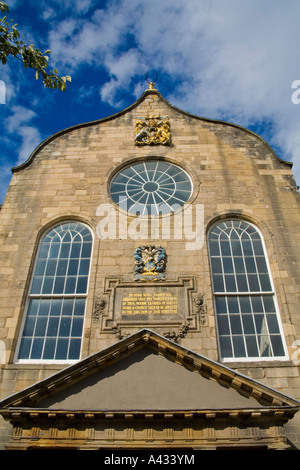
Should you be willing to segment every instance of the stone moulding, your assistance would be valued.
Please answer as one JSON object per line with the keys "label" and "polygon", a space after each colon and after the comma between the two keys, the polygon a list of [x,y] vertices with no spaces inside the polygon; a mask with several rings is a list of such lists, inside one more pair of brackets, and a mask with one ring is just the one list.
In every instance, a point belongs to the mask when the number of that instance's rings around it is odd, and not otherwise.
{"label": "stone moulding", "polygon": [[142,328],[150,328],[171,339],[178,341],[187,335],[190,330],[198,332],[203,324],[203,309],[194,308],[193,296],[196,292],[196,282],[193,276],[182,276],[173,281],[165,281],[161,283],[149,282],[145,283],[125,282],[118,278],[107,278],[105,282],[105,289],[102,296],[106,298],[106,307],[100,316],[100,333],[114,333],[120,339],[126,337]]}
{"label": "stone moulding", "polygon": [[298,407],[287,406],[283,409],[279,407],[277,408],[244,409],[204,410],[179,410],[167,411],[147,410],[143,411],[131,410],[130,412],[117,410],[108,412],[104,410],[100,411],[92,410],[93,411],[79,410],[74,411],[64,410],[53,410],[35,409],[37,410],[15,409],[1,410],[2,416],[6,419],[17,421],[21,423],[22,419],[41,424],[43,422],[48,419],[55,419],[57,423],[61,420],[65,422],[65,419],[88,420],[103,421],[113,419],[120,420],[127,419],[141,420],[153,420],[158,421],[162,419],[176,419],[189,420],[193,419],[206,420],[212,420],[232,418],[241,418],[249,420],[270,419],[281,419],[288,420],[298,411]]}
{"label": "stone moulding", "polygon": [[[133,448],[171,448],[214,449],[230,447],[241,448],[249,447],[275,449],[288,449],[282,426],[283,422],[289,419],[296,411],[290,408],[283,411],[279,409],[243,410],[206,410],[202,411],[190,410],[159,412],[151,410],[140,412],[135,411],[125,412],[115,411],[111,412],[83,411],[70,412],[62,411],[49,412],[45,410],[27,411],[23,410],[19,412],[8,411],[3,413],[4,418],[11,421],[14,427],[13,431],[7,450],[35,448],[69,448],[78,449]],[[264,426],[268,420],[268,427]]]}
{"label": "stone moulding", "polygon": [[[132,448],[188,448],[192,449],[251,448],[285,449],[289,447],[284,430],[284,424],[291,419],[299,409],[299,402],[258,382],[179,345],[150,330],[144,329],[85,359],[5,399],[0,402],[0,414],[14,426],[7,449],[53,448],[57,449],[68,448],[79,449]],[[200,383],[206,384],[212,381],[223,390],[231,390],[236,396],[235,407],[222,409],[222,403],[216,403],[213,408],[191,409],[182,408],[174,409],[101,409],[101,399],[99,403],[99,409],[79,408],[73,409],[53,408],[46,404],[49,397],[56,403],[56,395],[60,396],[69,393],[73,397],[72,387],[108,368],[144,349],[159,355],[206,379]],[[240,401],[239,396],[249,398],[253,405],[247,408],[236,406]],[[81,386],[83,400],[85,404],[85,389]]]}
{"label": "stone moulding", "polygon": [[100,320],[101,316],[104,312],[107,303],[107,299],[101,294],[96,294],[94,304],[93,312],[92,314],[92,318],[93,326],[100,324]]}

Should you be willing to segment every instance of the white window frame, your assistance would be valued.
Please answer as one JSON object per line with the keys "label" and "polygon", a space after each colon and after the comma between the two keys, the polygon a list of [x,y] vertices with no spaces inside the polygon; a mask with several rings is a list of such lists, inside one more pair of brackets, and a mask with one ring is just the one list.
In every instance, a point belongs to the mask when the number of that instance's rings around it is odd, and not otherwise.
{"label": "white window frame", "polygon": [[[34,266],[31,275],[31,279],[22,322],[15,355],[15,363],[20,363],[65,364],[75,363],[80,359],[81,355],[83,334],[85,325],[86,309],[86,301],[89,288],[94,242],[94,234],[90,227],[86,224],[77,220],[64,220],[52,226],[44,233],[42,235],[40,239],[38,249],[35,257]],[[30,358],[26,359],[18,357],[20,352],[21,345],[25,323],[27,319],[28,310],[30,303],[33,299],[40,300],[62,300],[63,305],[64,300],[73,299],[85,299],[84,311],[82,315],[81,315],[83,319],[79,357],[75,359],[56,359]],[[87,282],[86,291],[83,293],[61,293],[57,294],[53,293],[45,294],[40,293],[36,294],[31,292],[37,265],[42,244],[47,235],[52,231],[63,225],[67,225],[68,224],[76,224],[88,229],[91,236],[91,252],[89,258],[89,267],[87,275]],[[44,271],[43,279],[47,278]],[[62,258],[57,257],[57,261]],[[48,313],[48,323],[50,318]],[[58,338],[58,336],[53,336],[53,338]],[[46,260],[49,261],[49,255]],[[62,320],[62,314],[59,319]],[[71,331],[69,337],[71,340]],[[56,276],[55,274],[54,279],[55,281]],[[46,332],[44,337],[46,339]],[[70,261],[70,257],[67,259]]]}
{"label": "white window frame", "polygon": [[[288,360],[288,352],[286,344],[275,290],[265,244],[263,236],[260,230],[255,225],[244,219],[232,218],[226,218],[215,222],[209,230],[207,239],[208,241],[208,249],[210,264],[212,288],[214,298],[217,338],[220,358],[224,362],[239,362],[284,361]],[[278,324],[279,332],[278,334],[281,338],[284,354],[279,356],[248,356],[244,357],[238,356],[222,356],[220,340],[222,335],[220,333],[218,323],[218,317],[216,301],[218,297],[225,297],[227,306],[229,297],[240,297],[244,296],[252,297],[257,296],[268,296],[272,297],[274,303],[276,316]],[[229,291],[216,290],[214,285],[212,260],[214,257],[211,252],[210,243],[210,235],[216,227],[229,222],[244,223],[253,228],[259,235],[263,250],[264,258],[267,268],[271,289],[266,291],[261,290],[257,291]],[[247,355],[246,337],[251,335],[244,332],[243,325],[242,327],[242,334],[245,350]],[[231,330],[229,336],[231,343],[231,348],[234,355],[233,334]],[[223,276],[223,284],[225,287],[225,279],[223,267],[224,266],[223,261],[224,256],[221,256],[220,259],[222,264]],[[241,321],[243,312],[240,310],[239,314]],[[236,277],[236,272],[234,266],[233,262],[234,274]],[[230,330],[230,322],[228,317],[228,325]],[[243,253],[243,261],[245,264],[245,257]],[[227,307],[227,314],[229,318],[229,310]],[[258,333],[256,332],[255,336],[257,341]],[[247,277],[247,283],[249,287],[248,275]],[[269,342],[270,340],[270,334],[268,330]],[[251,312],[254,317],[256,312]],[[219,246],[220,244],[220,237],[219,239]],[[231,258],[233,261],[233,254]]]}

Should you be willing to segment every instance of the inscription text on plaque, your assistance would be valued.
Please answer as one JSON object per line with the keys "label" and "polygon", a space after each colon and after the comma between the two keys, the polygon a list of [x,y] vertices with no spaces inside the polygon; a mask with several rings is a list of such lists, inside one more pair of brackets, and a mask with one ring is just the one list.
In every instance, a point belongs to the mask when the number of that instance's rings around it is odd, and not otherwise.
{"label": "inscription text on plaque", "polygon": [[173,296],[170,292],[144,292],[140,293],[136,292],[134,293],[128,293],[128,295],[122,299],[122,315],[177,315],[178,311],[178,304],[177,297]]}

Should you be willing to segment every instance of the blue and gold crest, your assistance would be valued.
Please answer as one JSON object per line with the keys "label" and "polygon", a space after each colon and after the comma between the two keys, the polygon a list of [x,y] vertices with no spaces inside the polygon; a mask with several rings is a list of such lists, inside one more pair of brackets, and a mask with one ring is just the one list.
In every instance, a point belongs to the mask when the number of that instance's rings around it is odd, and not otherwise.
{"label": "blue and gold crest", "polygon": [[148,281],[165,280],[165,275],[166,253],[164,249],[160,246],[159,247],[151,245],[143,245],[145,246],[140,246],[136,249],[134,254],[135,262],[135,280],[141,281]]}

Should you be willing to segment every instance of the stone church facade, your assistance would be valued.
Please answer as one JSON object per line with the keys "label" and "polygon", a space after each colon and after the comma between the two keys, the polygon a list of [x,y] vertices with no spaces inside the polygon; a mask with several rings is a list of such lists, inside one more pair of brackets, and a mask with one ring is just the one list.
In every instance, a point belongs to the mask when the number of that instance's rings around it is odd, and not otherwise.
{"label": "stone church facade", "polygon": [[152,85],[132,106],[110,117],[63,130],[42,142],[23,165],[14,168],[11,183],[0,213],[0,401],[0,448],[13,449],[152,449],[300,449],[300,353],[299,299],[300,285],[300,226],[299,195],[289,162],[281,160],[264,140],[252,132],[233,124],[194,116],[174,107]]}

